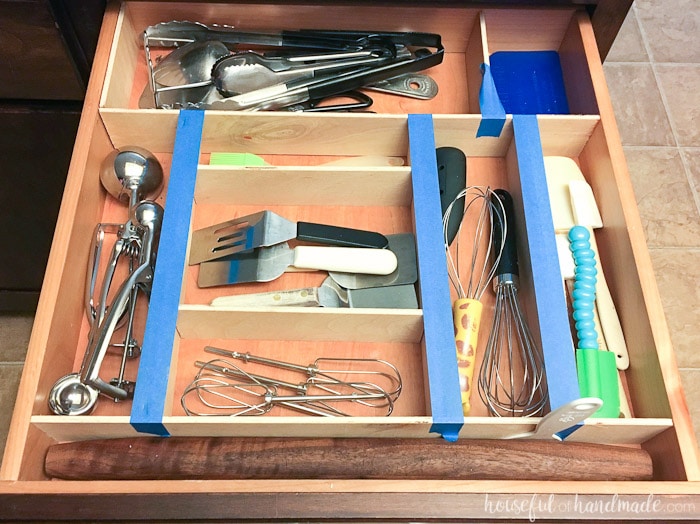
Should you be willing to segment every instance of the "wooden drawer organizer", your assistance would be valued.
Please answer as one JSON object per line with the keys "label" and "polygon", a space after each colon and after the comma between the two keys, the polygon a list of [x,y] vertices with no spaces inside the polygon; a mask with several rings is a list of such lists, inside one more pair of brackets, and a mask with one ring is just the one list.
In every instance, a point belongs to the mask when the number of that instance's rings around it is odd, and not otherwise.
{"label": "wooden drawer organizer", "polygon": [[[643,235],[588,15],[572,9],[479,9],[472,7],[355,7],[345,6],[154,3],[134,1],[108,7],[3,464],[0,491],[24,516],[36,516],[36,503],[66,493],[81,503],[84,517],[183,517],[191,506],[207,517],[260,518],[383,517],[489,518],[483,497],[538,493],[569,497],[614,493],[630,497],[652,493],[661,498],[700,493],[697,450]],[[475,393],[472,416],[455,421],[449,382],[456,373],[449,363],[434,364],[454,350],[439,343],[452,337],[449,303],[430,289],[449,289],[439,258],[442,240],[434,238],[435,196],[419,162],[437,146],[457,146],[468,155],[468,183],[506,187],[515,195],[520,214],[530,180],[525,180],[524,151],[575,158],[593,188],[606,226],[595,233],[604,267],[621,318],[632,364],[622,375],[633,419],[591,419],[569,439],[645,447],[654,459],[656,481],[633,483],[486,482],[425,481],[69,482],[48,480],[43,473],[43,452],[51,442],[139,435],[130,422],[131,403],[99,402],[95,413],[82,417],[50,416],[45,398],[55,379],[76,368],[83,354],[87,330],[82,291],[92,228],[99,221],[123,222],[126,211],[102,190],[98,177],[100,161],[114,148],[137,144],[155,153],[169,173],[179,118],[178,111],[137,109],[138,99],[148,78],[140,34],[148,25],[167,20],[194,20],[256,30],[333,26],[342,29],[414,30],[441,34],[446,53],[443,64],[430,70],[441,90],[431,102],[373,94],[375,115],[205,112],[191,208],[164,228],[190,230],[265,208],[298,220],[326,221],[389,233],[412,231],[418,238],[420,310],[214,308],[206,305],[217,295],[249,291],[254,287],[200,289],[196,285],[197,266],[187,267],[183,258],[157,272],[183,291],[165,301],[167,312],[151,306],[149,321],[177,327],[162,341],[172,365],[163,381],[162,416],[156,420],[172,435],[388,436],[435,437],[444,423],[460,432],[460,438],[500,438],[534,428],[535,419],[490,419]],[[206,344],[305,361],[323,355],[378,357],[392,361],[402,373],[405,389],[392,416],[332,420],[283,415],[232,419],[184,417],[178,398]],[[479,137],[481,66],[495,50],[558,50],[571,114],[507,117],[499,137]],[[385,155],[405,158],[407,165],[395,167],[320,167],[324,161],[359,155]],[[263,156],[273,167],[257,168],[208,166],[210,152],[248,152]],[[258,291],[317,284],[324,276],[311,273],[287,273],[279,280],[253,288]],[[538,286],[526,275],[522,293],[528,315],[536,318],[551,297],[537,296]],[[104,497],[136,494],[162,501],[158,509],[149,504],[105,510]],[[520,254],[526,268],[544,241],[525,243]],[[527,128],[526,140],[520,140],[518,128]],[[166,192],[157,199],[169,209]],[[572,517],[563,510],[549,517]]]}

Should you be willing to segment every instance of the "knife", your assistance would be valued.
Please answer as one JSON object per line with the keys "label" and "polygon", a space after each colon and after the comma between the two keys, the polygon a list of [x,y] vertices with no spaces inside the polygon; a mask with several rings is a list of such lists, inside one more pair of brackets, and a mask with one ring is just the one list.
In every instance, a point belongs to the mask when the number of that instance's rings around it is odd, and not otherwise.
{"label": "knife", "polygon": [[331,277],[327,277],[319,287],[309,287],[287,290],[225,296],[215,298],[210,305],[217,307],[304,307],[379,308],[418,309],[417,298],[414,285],[407,285],[389,286],[351,290],[346,289],[337,284]]}

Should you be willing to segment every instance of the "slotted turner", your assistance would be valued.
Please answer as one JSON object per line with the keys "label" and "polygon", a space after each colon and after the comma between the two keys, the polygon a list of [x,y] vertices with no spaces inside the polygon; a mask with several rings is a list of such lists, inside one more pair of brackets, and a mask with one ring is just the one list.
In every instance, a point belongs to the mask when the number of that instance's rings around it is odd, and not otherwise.
{"label": "slotted turner", "polygon": [[336,246],[372,248],[384,248],[388,246],[388,239],[382,234],[375,232],[308,222],[292,222],[277,214],[270,211],[262,211],[195,231],[192,235],[189,264],[192,265],[250,251],[256,248],[275,245],[293,239]]}
{"label": "slotted turner", "polygon": [[252,252],[230,257],[226,259],[203,262],[200,266],[198,281],[198,286],[202,288],[230,284],[271,281],[282,275],[289,266],[304,269],[335,271],[386,275],[392,273],[398,264],[396,256],[390,249],[314,246],[299,246],[293,249],[286,242],[267,247],[258,248]]}

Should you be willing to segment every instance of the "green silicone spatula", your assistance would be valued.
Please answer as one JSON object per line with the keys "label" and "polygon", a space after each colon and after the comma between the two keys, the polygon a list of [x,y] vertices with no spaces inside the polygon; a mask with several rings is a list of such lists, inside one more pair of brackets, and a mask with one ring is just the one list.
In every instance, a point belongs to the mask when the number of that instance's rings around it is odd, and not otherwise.
{"label": "green silicone spatula", "polygon": [[[558,239],[558,250],[562,267],[571,265],[566,259],[570,257],[566,235],[574,225],[583,225],[591,230],[604,226],[591,188],[575,161],[569,157],[549,156],[544,158],[548,189],[555,229]],[[591,245],[596,257],[598,276],[596,287],[596,307],[600,321],[602,334],[610,351],[615,352],[617,369],[624,370],[630,365],[627,347],[618,315],[598,255],[598,249],[594,237],[591,233]]]}
{"label": "green silicone spatula", "polygon": [[590,243],[590,234],[587,228],[575,225],[569,232],[570,247],[575,265],[575,275],[573,297],[573,314],[578,340],[576,354],[578,379],[582,397],[600,398],[604,405],[595,413],[594,417],[607,418],[618,418],[620,414],[620,396],[618,386],[618,374],[614,353],[607,351],[600,351],[594,318],[597,273],[595,256]]}

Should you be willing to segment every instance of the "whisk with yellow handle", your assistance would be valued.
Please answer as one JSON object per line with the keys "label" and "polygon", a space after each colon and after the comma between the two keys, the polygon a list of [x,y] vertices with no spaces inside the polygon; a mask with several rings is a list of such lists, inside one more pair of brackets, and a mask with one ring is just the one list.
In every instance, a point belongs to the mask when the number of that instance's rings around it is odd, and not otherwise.
{"label": "whisk with yellow handle", "polygon": [[[467,186],[447,207],[443,215],[443,229],[449,279],[458,297],[453,304],[453,316],[461,395],[464,415],[469,415],[471,409],[470,400],[483,306],[481,299],[494,277],[505,243],[494,245],[491,240],[495,220],[503,221],[504,213],[495,206],[501,205],[500,200],[492,197],[493,192],[490,187],[476,186]],[[448,239],[448,225],[455,206],[463,198],[464,209],[459,228],[452,247]],[[466,240],[461,237],[471,235],[471,249],[463,245]],[[470,259],[461,264],[459,260],[469,253]]]}

